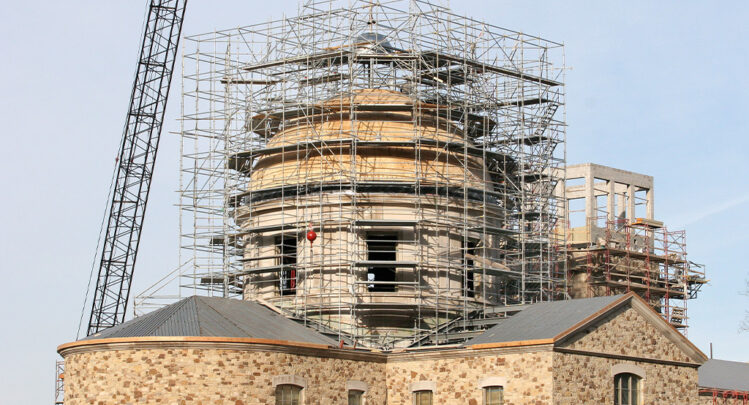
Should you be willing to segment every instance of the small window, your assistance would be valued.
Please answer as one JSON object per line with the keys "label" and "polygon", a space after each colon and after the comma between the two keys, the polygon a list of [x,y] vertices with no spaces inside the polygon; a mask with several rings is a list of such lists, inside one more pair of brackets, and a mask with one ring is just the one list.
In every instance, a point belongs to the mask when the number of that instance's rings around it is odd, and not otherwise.
{"label": "small window", "polygon": [[363,396],[364,392],[359,390],[349,390],[348,393],[348,405],[363,405]]}
{"label": "small window", "polygon": [[282,384],[276,386],[276,392],[275,390],[276,400],[275,405],[301,405],[301,395],[302,387],[294,385],[288,384]]}
{"label": "small window", "polygon": [[621,373],[614,376],[614,405],[640,405],[640,377],[634,374],[628,373]]}
{"label": "small window", "polygon": [[413,392],[414,400],[414,405],[432,405],[433,397],[433,391],[423,390],[425,391],[417,391]]}
{"label": "small window", "polygon": [[484,397],[484,405],[503,405],[503,386],[488,386],[483,389]]}
{"label": "small window", "polygon": [[276,239],[277,253],[279,257],[278,264],[282,266],[280,273],[280,295],[292,295],[296,293],[296,276],[297,254],[297,239],[294,237],[290,237],[285,236]]}
{"label": "small window", "polygon": [[461,244],[462,264],[465,264],[465,269],[461,269],[461,285],[463,293],[467,297],[475,297],[474,276],[473,268],[474,266],[474,262],[473,258],[476,253],[477,241],[468,240],[470,241],[463,240]]}
{"label": "small window", "polygon": [[391,265],[382,262],[396,261],[396,255],[397,237],[394,235],[387,235],[369,234],[367,237],[368,261],[378,263],[368,268],[367,281],[374,282],[368,285],[369,292],[395,292],[396,270],[395,263]]}

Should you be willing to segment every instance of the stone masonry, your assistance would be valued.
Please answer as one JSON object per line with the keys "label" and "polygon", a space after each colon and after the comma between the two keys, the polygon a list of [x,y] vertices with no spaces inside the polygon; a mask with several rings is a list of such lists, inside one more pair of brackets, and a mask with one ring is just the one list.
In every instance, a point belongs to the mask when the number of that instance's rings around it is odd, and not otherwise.
{"label": "stone masonry", "polygon": [[492,347],[477,346],[405,350],[389,353],[277,341],[264,343],[234,341],[230,338],[117,338],[107,342],[85,341],[63,346],[59,350],[66,360],[66,405],[168,403],[274,405],[274,380],[285,378],[303,382],[303,405],[347,404],[347,386],[366,386],[366,405],[411,405],[413,391],[426,386],[433,390],[435,405],[482,405],[482,381],[502,381],[506,405],[531,405],[604,404],[613,402],[613,373],[617,368],[628,367],[642,373],[642,404],[708,404],[708,397],[698,395],[698,366],[703,355],[682,338],[656,314],[627,304],[552,341],[505,342]]}

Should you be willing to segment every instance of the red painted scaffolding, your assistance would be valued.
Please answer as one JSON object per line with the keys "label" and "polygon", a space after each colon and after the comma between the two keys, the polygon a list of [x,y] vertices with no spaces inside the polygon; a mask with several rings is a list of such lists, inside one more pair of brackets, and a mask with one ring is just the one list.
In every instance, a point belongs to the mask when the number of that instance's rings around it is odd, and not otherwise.
{"label": "red painted scaffolding", "polygon": [[627,219],[606,220],[604,229],[595,226],[604,222],[599,218],[590,218],[587,225],[588,231],[586,241],[570,247],[568,269],[570,282],[568,290],[573,297],[623,294],[633,291],[643,298],[673,326],[686,334],[688,324],[687,307],[688,300],[694,298],[699,290],[706,282],[704,266],[687,260],[686,235],[685,230],[669,231],[661,222],[639,218],[631,222]]}
{"label": "red painted scaffolding", "polygon": [[712,404],[717,405],[749,405],[749,391],[724,390],[711,388],[701,388],[699,391],[700,396],[712,396]]}

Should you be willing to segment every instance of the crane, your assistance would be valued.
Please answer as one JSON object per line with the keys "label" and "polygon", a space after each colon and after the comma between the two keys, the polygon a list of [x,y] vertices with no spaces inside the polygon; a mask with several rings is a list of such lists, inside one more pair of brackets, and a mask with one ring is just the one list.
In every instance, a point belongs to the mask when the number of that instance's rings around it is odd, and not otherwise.
{"label": "crane", "polygon": [[94,292],[87,331],[88,336],[124,321],[143,224],[173,70],[177,52],[187,0],[150,0],[138,63],[122,138],[116,163],[113,191],[109,203],[107,223],[104,234],[96,284]]}

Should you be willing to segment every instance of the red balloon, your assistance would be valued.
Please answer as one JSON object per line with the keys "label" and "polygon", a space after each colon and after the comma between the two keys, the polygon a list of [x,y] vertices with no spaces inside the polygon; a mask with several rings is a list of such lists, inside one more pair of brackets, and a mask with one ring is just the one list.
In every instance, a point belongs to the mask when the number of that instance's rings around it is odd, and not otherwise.
{"label": "red balloon", "polygon": [[316,240],[317,236],[317,235],[314,230],[311,230],[307,232],[306,237],[310,242],[314,242]]}

